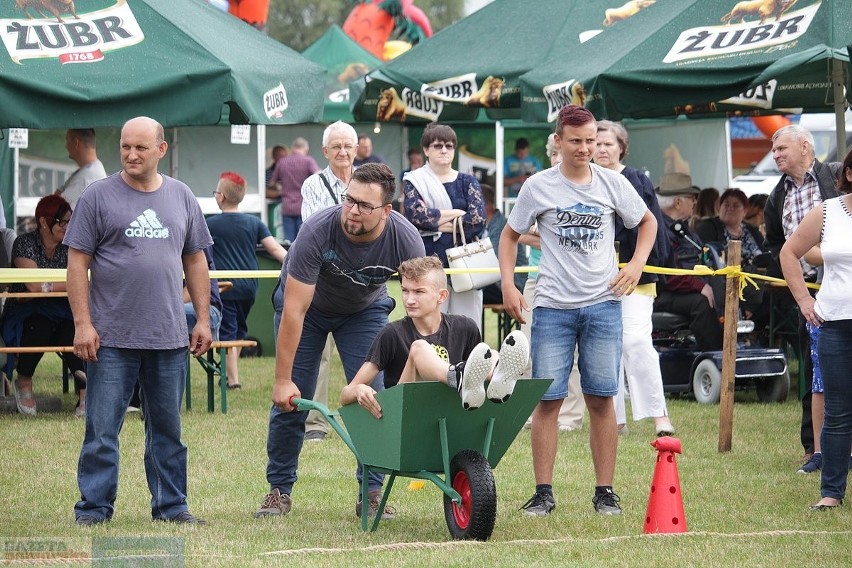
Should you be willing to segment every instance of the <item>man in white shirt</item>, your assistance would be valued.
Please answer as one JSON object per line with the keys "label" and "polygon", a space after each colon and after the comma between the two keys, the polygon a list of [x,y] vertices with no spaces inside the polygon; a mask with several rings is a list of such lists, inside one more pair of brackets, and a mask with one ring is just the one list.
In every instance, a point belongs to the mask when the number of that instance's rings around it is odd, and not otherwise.
{"label": "man in white shirt", "polygon": [[90,183],[107,177],[104,166],[98,158],[96,150],[96,135],[93,128],[85,129],[68,129],[66,133],[66,147],[70,159],[77,163],[78,168],[55,193],[60,195],[69,202],[72,208],[76,208],[77,200]]}

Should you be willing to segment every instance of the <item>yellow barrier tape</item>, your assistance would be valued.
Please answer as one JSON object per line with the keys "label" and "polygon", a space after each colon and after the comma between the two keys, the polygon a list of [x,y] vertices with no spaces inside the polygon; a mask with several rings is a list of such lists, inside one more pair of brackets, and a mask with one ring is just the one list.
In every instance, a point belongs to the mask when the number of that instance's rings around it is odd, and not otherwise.
{"label": "yellow barrier tape", "polygon": [[[739,279],[740,296],[742,300],[742,293],[746,286],[750,285],[757,288],[756,280],[761,280],[775,284],[786,286],[786,281],[782,279],[759,274],[743,272],[740,265],[731,266],[718,270],[713,270],[703,265],[697,265],[690,269],[681,269],[651,266],[646,265],[642,272],[666,275],[692,275],[701,277],[722,276]],[[0,270],[0,284],[35,282],[64,282],[66,278],[66,269],[32,269],[8,268]],[[225,280],[240,278],[279,278],[280,270],[254,270],[248,271],[226,270],[215,270],[210,272],[210,277]],[[473,268],[469,269],[449,268],[444,271],[447,275],[466,273],[492,273],[499,272],[499,268]],[[538,272],[541,268],[537,266],[515,267],[515,272],[521,273]],[[807,283],[808,288],[819,289],[819,284]]]}

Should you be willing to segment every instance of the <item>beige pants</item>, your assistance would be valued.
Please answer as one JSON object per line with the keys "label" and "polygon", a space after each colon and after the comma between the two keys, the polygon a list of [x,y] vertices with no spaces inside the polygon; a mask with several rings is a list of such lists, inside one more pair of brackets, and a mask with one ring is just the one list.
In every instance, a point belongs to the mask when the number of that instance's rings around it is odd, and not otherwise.
{"label": "beige pants", "polygon": [[[329,333],[322,355],[317,379],[316,388],[313,400],[328,406],[328,394],[330,367],[330,359],[334,346],[333,336]],[[311,410],[308,415],[305,426],[305,432],[318,431],[328,434],[329,430],[329,426],[322,414],[315,410]]]}

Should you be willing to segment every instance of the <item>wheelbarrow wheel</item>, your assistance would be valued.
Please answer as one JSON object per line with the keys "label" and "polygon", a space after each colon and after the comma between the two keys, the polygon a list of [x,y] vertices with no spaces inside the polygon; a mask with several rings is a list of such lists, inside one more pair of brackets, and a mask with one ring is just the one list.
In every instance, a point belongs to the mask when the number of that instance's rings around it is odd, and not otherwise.
{"label": "wheelbarrow wheel", "polygon": [[490,465],[485,457],[478,451],[467,449],[456,454],[451,463],[449,484],[461,497],[461,503],[457,504],[448,496],[444,495],[444,504],[446,523],[453,538],[463,540],[487,540],[491,535],[495,526],[497,502],[495,481]]}

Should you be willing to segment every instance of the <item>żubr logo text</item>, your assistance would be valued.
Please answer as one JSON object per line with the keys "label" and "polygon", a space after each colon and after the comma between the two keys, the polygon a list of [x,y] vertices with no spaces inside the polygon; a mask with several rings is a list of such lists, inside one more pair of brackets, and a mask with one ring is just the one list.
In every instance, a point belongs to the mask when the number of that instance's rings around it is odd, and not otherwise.
{"label": "\u017cubr logo text", "polygon": [[664,59],[663,63],[673,63],[681,61],[765,49],[797,40],[807,32],[822,3],[818,2],[797,11],[784,14],[777,19],[771,18],[762,23],[756,20],[733,24],[696,27],[683,31]]}
{"label": "\u017cubr logo text", "polygon": [[432,82],[422,88],[422,93],[426,96],[440,101],[460,103],[466,103],[471,96],[478,90],[475,73],[470,73],[460,76],[454,77]]}
{"label": "\u017cubr logo text", "polygon": [[422,118],[431,121],[437,121],[441,114],[443,109],[443,102],[423,93],[406,88],[403,88],[401,96],[406,105],[405,114]]}
{"label": "\u017cubr logo text", "polygon": [[[69,12],[62,12],[56,17],[46,11],[47,16],[39,18],[37,13],[31,18],[0,19],[0,36],[12,60],[20,64],[23,60],[39,58],[58,58],[62,64],[71,63],[91,63],[103,60],[105,52],[138,44],[144,40],[144,34],[125,0],[118,0],[114,6],[92,12],[74,15]],[[64,9],[68,9],[67,5],[60,3]]]}
{"label": "\u017cubr logo text", "polygon": [[566,105],[573,104],[583,106],[585,105],[585,93],[582,84],[573,79],[563,82],[544,86],[543,93],[548,105],[547,123],[555,121],[561,109]]}
{"label": "\u017cubr logo text", "polygon": [[265,114],[269,118],[281,118],[284,111],[288,108],[289,104],[286,91],[281,82],[276,87],[266,92],[263,97]]}

